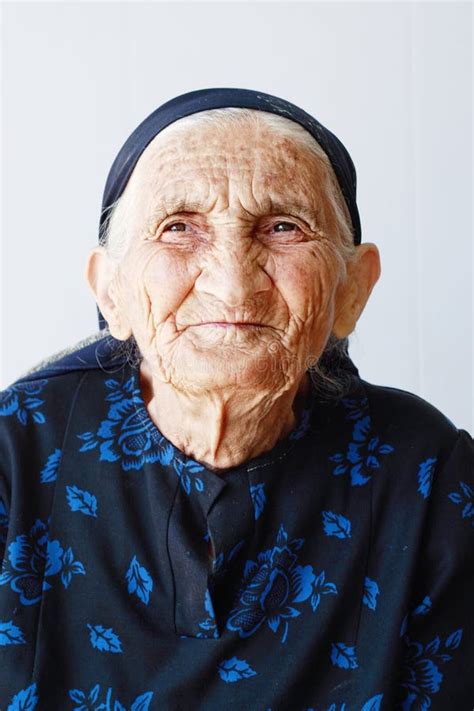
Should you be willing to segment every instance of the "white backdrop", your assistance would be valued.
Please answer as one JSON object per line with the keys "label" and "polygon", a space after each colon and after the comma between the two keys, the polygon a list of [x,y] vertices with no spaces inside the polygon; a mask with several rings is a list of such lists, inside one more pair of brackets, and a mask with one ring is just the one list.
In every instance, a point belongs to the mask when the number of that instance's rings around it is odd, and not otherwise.
{"label": "white backdrop", "polygon": [[83,277],[86,254],[95,243],[103,186],[113,159],[130,132],[159,104],[185,91],[212,86],[246,87],[276,94],[301,106],[339,136],[353,157],[358,175],[358,202],[362,223],[362,239],[379,245],[383,273],[351,338],[351,355],[364,380],[412,391],[435,405],[458,426],[473,431],[472,162],[472,9],[470,3],[220,2],[3,3],[2,199],[1,388],[41,359],[97,330],[96,309]]}

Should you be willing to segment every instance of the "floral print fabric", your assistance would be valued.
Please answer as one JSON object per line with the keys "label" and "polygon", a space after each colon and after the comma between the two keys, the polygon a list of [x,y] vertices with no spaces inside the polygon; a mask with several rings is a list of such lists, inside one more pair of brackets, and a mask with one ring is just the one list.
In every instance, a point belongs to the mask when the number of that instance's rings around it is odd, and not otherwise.
{"label": "floral print fabric", "polygon": [[460,429],[428,402],[407,392],[362,381],[354,366],[351,392],[334,402],[322,402],[312,388],[296,428],[270,451],[218,475],[176,448],[153,424],[142,398],[138,368],[113,359],[111,339],[102,339],[17,382],[0,393],[0,710],[169,711],[199,710],[314,711],[471,710],[474,705],[473,663],[474,659],[474,443],[469,433]]}

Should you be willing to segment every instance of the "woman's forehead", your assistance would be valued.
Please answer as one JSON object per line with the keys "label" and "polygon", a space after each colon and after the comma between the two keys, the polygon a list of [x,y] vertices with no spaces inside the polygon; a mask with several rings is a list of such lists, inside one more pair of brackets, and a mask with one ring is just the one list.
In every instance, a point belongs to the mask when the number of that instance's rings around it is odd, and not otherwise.
{"label": "woman's forehead", "polygon": [[326,169],[321,160],[305,146],[294,139],[264,127],[238,125],[225,127],[195,126],[191,130],[164,131],[153,139],[140,158],[130,179],[130,193],[137,189],[142,197],[146,194],[154,201],[160,199],[165,206],[183,196],[209,194],[223,189],[230,182],[240,185],[243,191],[250,190],[262,199],[267,195],[275,200],[290,199],[305,196],[310,199],[324,182]]}

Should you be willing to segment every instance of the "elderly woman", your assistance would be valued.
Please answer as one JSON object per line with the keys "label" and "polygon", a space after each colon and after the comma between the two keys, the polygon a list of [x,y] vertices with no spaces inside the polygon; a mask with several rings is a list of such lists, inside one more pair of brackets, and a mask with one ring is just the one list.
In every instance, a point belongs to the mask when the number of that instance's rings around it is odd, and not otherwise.
{"label": "elderly woman", "polygon": [[112,166],[105,189],[98,246],[90,253],[85,274],[99,308],[100,333],[38,365],[1,393],[0,480],[0,704],[2,709],[171,711],[239,709],[266,711],[470,710],[473,705],[473,533],[474,445],[471,437],[430,404],[412,393],[363,381],[348,354],[348,340],[380,275],[379,251],[373,243],[361,243],[354,164],[342,143],[324,126],[297,106],[268,94],[238,89],[205,89],[178,96],[157,109],[128,138]]}

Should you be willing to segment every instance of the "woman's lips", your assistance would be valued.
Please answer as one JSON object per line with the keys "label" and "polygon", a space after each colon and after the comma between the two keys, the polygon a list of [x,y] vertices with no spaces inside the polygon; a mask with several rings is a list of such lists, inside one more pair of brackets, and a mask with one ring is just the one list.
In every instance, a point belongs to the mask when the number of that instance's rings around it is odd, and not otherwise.
{"label": "woman's lips", "polygon": [[214,326],[226,328],[237,327],[241,328],[250,327],[262,327],[264,324],[245,322],[233,322],[220,321],[216,322],[203,322],[199,324],[193,324],[199,326]]}

